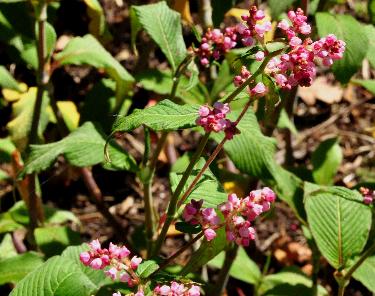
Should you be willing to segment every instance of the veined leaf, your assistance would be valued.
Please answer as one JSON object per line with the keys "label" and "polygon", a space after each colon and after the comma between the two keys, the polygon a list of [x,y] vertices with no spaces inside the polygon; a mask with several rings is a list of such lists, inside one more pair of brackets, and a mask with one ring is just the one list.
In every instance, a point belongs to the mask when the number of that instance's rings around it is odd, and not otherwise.
{"label": "veined leaf", "polygon": [[138,267],[136,271],[137,275],[141,278],[144,279],[148,277],[159,268],[159,265],[153,260],[148,260],[143,262],[138,266]]}
{"label": "veined leaf", "polygon": [[369,41],[365,27],[350,15],[332,15],[328,13],[316,13],[316,21],[319,35],[323,37],[331,33],[336,35],[340,39],[346,42],[346,50],[342,59],[335,62],[332,68],[336,78],[342,83],[347,83],[350,79],[359,69],[361,67],[362,61],[366,56],[369,45]]}
{"label": "veined leaf", "polygon": [[[227,195],[216,178],[211,171],[207,169],[192,191],[187,199],[185,200],[185,204],[189,203],[193,199],[197,200],[204,199],[203,208],[212,207],[216,208],[220,204],[227,200]],[[192,171],[182,191],[183,194],[203,166],[206,161],[202,158],[196,165],[196,169]],[[170,176],[170,180],[173,192],[175,190],[183,175],[171,172]]]}
{"label": "veined leaf", "polygon": [[70,40],[62,52],[58,53],[54,59],[62,65],[72,64],[77,65],[89,65],[98,68],[103,68],[111,78],[116,81],[117,85],[116,95],[118,102],[128,93],[134,83],[134,79],[127,71],[117,60],[113,58],[111,54],[103,48],[103,47],[93,36],[88,34],[83,37],[76,37]]}
{"label": "veined leaf", "polygon": [[[60,141],[43,145],[32,145],[29,157],[24,168],[20,173],[19,177],[35,172],[39,172],[48,168],[53,164],[59,155],[64,155],[65,159],[72,165],[79,167],[91,166],[99,163],[104,162],[104,148],[106,141],[106,136],[102,133],[100,128],[91,122],[86,122],[82,126]],[[130,155],[127,158],[129,162],[129,168],[133,167],[134,160]],[[115,145],[114,143],[109,145]],[[127,153],[124,150],[123,153]],[[126,164],[122,164],[123,167]]]}
{"label": "veined leaf", "polygon": [[162,1],[157,3],[148,5],[134,6],[131,7],[132,43],[134,45],[137,34],[142,27],[158,45],[165,55],[170,64],[173,71],[177,69],[178,65],[182,62],[186,55],[186,47],[183,39],[180,14],[169,8],[165,1]]}
{"label": "veined leaf", "polygon": [[11,283],[17,283],[28,274],[43,264],[43,260],[40,254],[33,252],[29,252],[18,255],[6,259],[0,260],[0,284]]}
{"label": "veined leaf", "polygon": [[335,269],[347,267],[348,261],[361,253],[367,241],[371,224],[371,209],[363,203],[363,198],[359,192],[350,190],[342,187],[327,187],[319,186],[305,182],[305,206],[307,214],[307,218],[311,232],[321,253]]}
{"label": "veined leaf", "polygon": [[[261,277],[261,272],[259,268],[255,262],[249,257],[244,249],[241,246],[238,250],[237,255],[230,269],[229,273],[233,278],[244,281],[244,282],[255,285],[257,283],[258,283]],[[225,257],[225,253],[221,252],[220,254],[215,257],[215,258],[208,262],[208,265],[221,269],[223,265]]]}
{"label": "veined leaf", "polygon": [[154,106],[143,109],[137,109],[131,114],[127,116],[118,118],[114,124],[111,132],[129,132],[141,125],[145,125],[156,131],[169,130],[175,130],[188,128],[196,126],[195,120],[197,120],[199,105],[179,105],[174,103],[169,100],[164,100]]}
{"label": "veined leaf", "polygon": [[338,143],[338,138],[333,138],[323,141],[317,148],[313,153],[311,159],[313,166],[313,175],[315,182],[321,185],[332,185],[334,182],[334,178],[340,165],[343,158],[342,151]]}
{"label": "veined leaf", "polygon": [[[34,110],[35,100],[36,102],[37,88],[32,86],[26,93],[22,94],[20,100],[13,104],[13,118],[7,125],[12,140],[17,146],[21,150],[25,148],[28,142],[28,137],[30,133]],[[38,130],[38,134],[39,138],[43,138],[43,132],[46,127],[48,123],[48,115],[46,111],[48,104],[49,99],[45,92],[42,101],[41,116],[39,122]]]}

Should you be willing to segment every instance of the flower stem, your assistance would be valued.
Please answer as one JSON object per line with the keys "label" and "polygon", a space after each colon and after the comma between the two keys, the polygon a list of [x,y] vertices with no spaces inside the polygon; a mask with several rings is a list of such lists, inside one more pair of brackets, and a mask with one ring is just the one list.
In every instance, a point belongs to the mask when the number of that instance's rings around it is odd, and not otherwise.
{"label": "flower stem", "polygon": [[360,257],[353,266],[352,264],[351,268],[345,273],[344,278],[349,281],[352,275],[365,260],[370,256],[374,254],[375,250],[375,243],[373,243]]}

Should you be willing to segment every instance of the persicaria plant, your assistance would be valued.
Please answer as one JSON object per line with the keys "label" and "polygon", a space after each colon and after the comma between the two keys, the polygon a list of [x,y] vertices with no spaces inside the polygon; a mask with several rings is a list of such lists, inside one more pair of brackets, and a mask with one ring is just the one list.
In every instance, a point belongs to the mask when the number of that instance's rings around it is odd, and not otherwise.
{"label": "persicaria plant", "polygon": [[[189,8],[189,1],[164,1],[143,5],[130,5],[122,1],[86,1],[89,34],[82,37],[72,37],[66,28],[55,31],[52,20],[67,8],[67,0],[61,0],[61,10],[55,11],[60,4],[41,0],[24,7],[32,19],[33,34],[16,33],[8,40],[10,52],[26,62],[26,67],[12,62],[8,68],[19,77],[36,83],[36,87],[19,84],[4,66],[0,68],[0,82],[6,102],[0,102],[11,119],[0,133],[7,133],[5,143],[7,153],[13,186],[22,200],[0,216],[0,234],[9,232],[0,245],[0,283],[12,283],[12,295],[73,295],[152,296],[245,295],[242,285],[233,287],[230,276],[253,286],[251,295],[329,295],[328,291],[343,295],[353,276],[374,293],[374,281],[365,277],[368,271],[375,279],[374,265],[373,214],[375,193],[373,184],[350,184],[352,173],[338,181],[342,153],[336,137],[322,142],[309,159],[309,152],[296,159],[292,149],[302,142],[308,147],[317,129],[326,128],[344,114],[352,112],[359,104],[352,105],[316,127],[311,127],[299,134],[293,122],[294,109],[307,87],[313,86],[310,96],[325,97],[317,90],[324,79],[337,93],[336,79],[345,86],[361,66],[373,63],[373,53],[363,53],[361,58],[356,57],[356,51],[361,52],[352,28],[356,26],[364,47],[374,49],[367,34],[375,29],[369,24],[366,30],[352,17],[321,12],[328,4],[319,4],[315,15],[307,12],[309,1],[267,1],[242,9],[245,3],[227,11],[216,1],[199,1],[199,13]],[[45,185],[56,177],[65,185],[55,192],[64,195],[63,201],[53,201],[45,197]],[[74,182],[77,193],[71,213],[46,206],[70,201],[64,194]],[[0,15],[0,25],[5,28],[4,39],[13,34],[7,15],[19,6],[8,6]],[[327,269],[330,264],[337,285],[326,279],[321,280],[321,267]],[[25,262],[25,268],[15,271],[15,278],[7,274],[12,265],[12,255],[16,262]],[[123,7],[124,11],[103,13],[112,5]],[[76,238],[78,230],[85,233],[85,243]],[[111,31],[105,18],[116,18]],[[371,89],[373,84],[353,81]],[[66,80],[75,87],[59,85]],[[117,32],[128,26],[132,32]],[[344,183],[353,189],[332,185]],[[72,95],[73,101],[66,101],[67,94]],[[27,70],[26,74],[18,74],[19,69]]]}

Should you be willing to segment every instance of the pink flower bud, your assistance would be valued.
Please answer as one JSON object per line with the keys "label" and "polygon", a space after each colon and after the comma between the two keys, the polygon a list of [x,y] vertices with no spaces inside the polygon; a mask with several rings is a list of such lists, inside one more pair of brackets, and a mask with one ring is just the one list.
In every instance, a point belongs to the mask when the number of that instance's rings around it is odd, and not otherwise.
{"label": "pink flower bud", "polygon": [[139,291],[133,296],[144,296],[144,292],[143,291]]}
{"label": "pink flower bud", "polygon": [[113,296],[122,296],[120,292],[116,292],[111,295]]}
{"label": "pink flower bud", "polygon": [[286,20],[283,20],[279,22],[277,27],[285,31],[285,30],[289,29],[290,25],[289,24]]}
{"label": "pink flower bud", "polygon": [[142,261],[142,258],[135,256],[131,259],[131,267],[133,270],[137,269],[137,268]]}
{"label": "pink flower bud", "polygon": [[257,61],[261,61],[263,60],[265,55],[263,51],[258,51],[255,55],[255,57]]}
{"label": "pink flower bud", "polygon": [[289,45],[293,47],[297,46],[301,44],[302,44],[302,40],[300,38],[296,37],[292,37],[289,42]]}
{"label": "pink flower bud", "polygon": [[104,272],[106,276],[110,277],[112,280],[116,280],[117,276],[117,272],[118,272],[116,268],[113,267],[108,270]]}
{"label": "pink flower bud", "polygon": [[263,95],[265,94],[267,90],[265,86],[262,82],[258,82],[260,83],[257,83],[255,87],[251,90],[251,93],[254,95]]}
{"label": "pink flower bud", "polygon": [[99,258],[95,258],[95,259],[91,261],[90,266],[92,268],[96,270],[102,269],[102,260]]}
{"label": "pink flower bud", "polygon": [[205,106],[201,106],[199,109],[199,116],[208,116],[210,112],[210,110],[207,106],[203,105]]}
{"label": "pink flower bud", "polygon": [[82,252],[80,255],[80,261],[85,265],[89,265],[91,258],[90,254],[87,252]]}
{"label": "pink flower bud", "polygon": [[188,291],[188,296],[200,296],[200,288],[197,286],[193,285]]}
{"label": "pink flower bud", "polygon": [[262,10],[257,10],[257,11],[254,16],[254,19],[257,20],[262,20],[265,16],[264,11]]}
{"label": "pink flower bud", "polygon": [[169,287],[170,286],[164,285],[160,287],[159,291],[160,295],[164,296],[168,296],[171,290],[171,288]]}
{"label": "pink flower bud", "polygon": [[120,273],[120,274],[119,278],[121,282],[127,282],[127,283],[131,281],[131,278],[129,274],[125,272],[124,272]]}
{"label": "pink flower bud", "polygon": [[213,229],[209,228],[204,231],[204,235],[208,242],[209,241],[210,241],[216,237],[216,233]]}
{"label": "pink flower bud", "polygon": [[97,251],[101,249],[101,245],[98,239],[96,239],[89,243],[90,248],[94,251]]}

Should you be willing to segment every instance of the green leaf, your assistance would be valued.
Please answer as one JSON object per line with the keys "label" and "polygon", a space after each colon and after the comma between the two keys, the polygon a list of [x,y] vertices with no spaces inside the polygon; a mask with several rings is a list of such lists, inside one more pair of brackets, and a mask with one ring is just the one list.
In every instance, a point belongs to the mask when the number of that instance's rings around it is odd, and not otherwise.
{"label": "green leaf", "polygon": [[373,25],[374,23],[375,25],[375,1],[373,0],[369,0],[368,3],[368,14]]}
{"label": "green leaf", "polygon": [[321,253],[334,268],[338,269],[343,268],[348,266],[348,261],[361,253],[367,241],[371,224],[371,209],[363,203],[363,198],[359,192],[350,190],[342,187],[327,187],[319,186],[305,182],[305,206],[307,214],[307,218],[311,232]]}
{"label": "green leaf", "polygon": [[0,214],[0,234],[2,233],[11,232],[18,229],[23,228],[23,225],[20,224],[14,221],[12,217],[9,212],[4,213]]}
{"label": "green leaf", "polygon": [[363,87],[370,92],[375,95],[375,80],[363,80],[355,79],[351,81],[357,84],[358,84]]}
{"label": "green leaf", "polygon": [[9,72],[4,66],[0,66],[0,87],[2,88],[13,89],[11,90],[21,91],[17,82]]}
{"label": "green leaf", "polygon": [[[221,185],[211,171],[207,169],[196,185],[193,190],[183,204],[189,203],[193,199],[197,200],[204,199],[203,208],[212,207],[216,208],[220,204],[227,200],[227,195],[224,191]],[[182,195],[183,194],[199,172],[205,163],[205,159],[201,158],[196,165],[194,169],[188,179],[182,191]],[[170,179],[172,190],[174,191],[182,177],[182,174],[177,174],[172,172],[170,175]]]}
{"label": "green leaf", "polygon": [[338,80],[342,83],[347,83],[350,79],[358,70],[362,66],[362,61],[366,56],[369,45],[369,40],[364,26],[362,25],[350,15],[332,15],[328,13],[316,13],[316,21],[319,35],[322,37],[331,33],[335,34],[340,39],[344,40],[346,43],[346,50],[342,59],[335,62],[332,68],[336,78]]}
{"label": "green leaf", "polygon": [[[370,65],[371,63],[372,68],[375,68],[375,52],[374,54],[375,48],[375,27],[372,25],[366,25],[365,28],[365,30],[369,40],[369,45],[366,57],[369,61]],[[372,5],[375,5],[375,1],[373,1],[374,4]],[[375,9],[375,6],[374,7]]]}
{"label": "green leaf", "polygon": [[374,282],[375,274],[375,255],[368,257],[359,267],[353,274],[353,277],[357,280],[361,282],[364,286],[372,292],[375,293],[375,280]]}
{"label": "green leaf", "polygon": [[137,6],[132,6],[131,9],[132,39],[134,44],[135,39],[138,32],[142,28],[148,33],[153,40],[157,43],[169,62],[173,71],[177,69],[178,65],[182,62],[186,55],[186,47],[183,39],[182,32],[181,19],[179,13],[169,8],[165,1],[163,1],[153,4]]}
{"label": "green leaf", "polygon": [[[31,145],[31,149],[29,157],[23,170],[20,172],[19,177],[23,177],[24,175],[42,171],[50,167],[55,161],[59,155],[64,155],[65,159],[73,166],[82,167],[91,166],[99,163],[104,162],[104,148],[106,141],[106,136],[104,135],[99,127],[91,122],[87,122],[60,141],[43,145]],[[128,168],[133,167],[134,160],[130,156],[121,158],[121,160],[129,160]],[[115,161],[113,165],[119,165]],[[126,163],[121,166],[125,167]],[[111,145],[115,145],[113,142]],[[124,150],[122,153],[126,153]]]}
{"label": "green leaf", "polygon": [[[259,268],[255,262],[249,257],[244,249],[241,246],[238,251],[237,256],[232,265],[229,272],[230,276],[234,278],[245,282],[254,285],[260,281],[261,277],[261,272]],[[215,257],[215,258],[208,262],[208,265],[221,269],[223,265],[225,257],[225,253],[221,252],[220,254]]]}
{"label": "green leaf", "polygon": [[268,3],[269,6],[271,10],[271,15],[272,19],[278,19],[279,16],[283,13],[287,11],[292,5],[295,1],[296,0],[269,0]]}
{"label": "green leaf", "polygon": [[212,4],[212,19],[214,27],[220,27],[221,22],[224,20],[225,13],[230,9],[235,6],[236,2],[235,0],[228,0],[224,1],[212,1],[211,6]]}
{"label": "green leaf", "polygon": [[118,145],[109,145],[108,148],[108,155],[110,155],[110,161],[105,161],[104,165],[103,163],[103,168],[108,169],[106,170],[121,171],[126,171],[137,172],[139,169],[135,160],[131,155],[126,152],[123,148]]}
{"label": "green leaf", "polygon": [[282,109],[278,120],[277,127],[280,128],[284,128],[289,129],[292,133],[293,135],[297,135],[298,133],[294,123],[292,122],[287,113],[285,110],[286,109]]}
{"label": "green leaf", "polygon": [[29,252],[9,258],[0,260],[0,285],[7,283],[16,283],[23,279],[25,276],[43,264],[43,260],[41,256],[34,252]]}
{"label": "green leaf", "polygon": [[[161,71],[156,69],[152,69],[141,73],[135,76],[136,79],[141,87],[148,90],[159,94],[166,95],[170,95],[173,86],[172,73],[169,71]],[[190,104],[203,104],[205,101],[205,93],[207,93],[207,90],[203,84],[199,82],[195,85],[191,86],[190,80],[184,76],[180,76],[180,82],[178,85],[176,93],[176,97],[180,98],[184,102]]]}
{"label": "green leaf", "polygon": [[214,82],[213,86],[210,93],[211,98],[215,100],[219,98],[220,93],[224,91],[228,85],[231,85],[233,81],[233,74],[227,60],[224,60],[220,66],[217,78]]}
{"label": "green leaf", "polygon": [[197,120],[199,105],[179,105],[174,103],[169,100],[164,100],[154,106],[143,109],[137,109],[131,114],[127,116],[118,118],[114,124],[111,132],[129,132],[142,125],[145,125],[156,131],[168,131],[188,128],[196,126],[195,120]]}
{"label": "green leaf", "polygon": [[59,254],[67,247],[71,245],[79,245],[81,242],[79,233],[71,230],[71,228],[67,226],[55,226],[51,227],[35,228],[35,237],[36,243],[39,247],[42,252],[48,257]]}
{"label": "green leaf", "polygon": [[332,185],[334,182],[334,178],[338,170],[343,158],[342,151],[339,145],[337,138],[328,139],[321,143],[313,153],[311,159],[313,167],[313,176],[316,183],[322,185]]}
{"label": "green leaf", "polygon": [[[57,36],[55,31],[52,25],[47,22],[45,24],[45,34],[46,50],[46,54],[47,56],[51,56],[53,52],[55,47],[56,41]],[[37,38],[39,38],[38,35],[39,32],[38,27],[38,22],[36,22],[35,30]],[[37,51],[35,47],[35,54],[37,57]]]}
{"label": "green leaf", "polygon": [[127,71],[93,36],[88,34],[83,37],[76,37],[70,40],[62,52],[56,54],[55,59],[60,65],[74,64],[75,65],[89,65],[98,68],[103,68],[111,78],[115,80],[117,85],[116,96],[119,103],[126,96],[133,85],[134,79]]}
{"label": "green leaf", "polygon": [[213,240],[209,241],[203,239],[202,243],[198,249],[186,264],[181,271],[181,275],[186,275],[197,270],[199,268],[207,263],[218,255],[227,245],[225,230],[224,228],[220,228],[220,229],[216,231],[217,235]]}
{"label": "green leaf", "polygon": [[94,294],[99,288],[96,282],[94,282],[84,273],[76,262],[70,259],[60,256],[56,256],[51,258],[45,263],[22,279],[12,291],[10,295],[13,296],[41,296],[39,295],[48,296],[88,296]]}
{"label": "green leaf", "polygon": [[13,243],[12,236],[12,235],[8,233],[6,234],[5,234],[0,244],[0,261],[6,259],[16,256],[18,254]]}
{"label": "green leaf", "polygon": [[107,26],[104,12],[98,0],[84,0],[84,1],[87,6],[87,13],[90,19],[90,21],[88,26],[89,28],[89,32],[97,38],[103,38],[104,36],[104,40],[108,39],[111,36],[108,30]]}
{"label": "green leaf", "polygon": [[[30,133],[37,91],[37,87],[30,87],[27,93],[22,94],[20,100],[13,104],[12,109],[13,118],[7,125],[11,138],[18,148],[19,149],[24,150],[28,142],[28,137]],[[41,116],[39,122],[38,131],[38,135],[41,140],[43,137],[43,132],[47,125],[49,120],[47,110],[49,99],[45,92],[42,101]]]}
{"label": "green leaf", "polygon": [[138,267],[136,271],[137,274],[140,278],[145,279],[147,278],[153,273],[157,270],[159,269],[159,265],[153,260],[148,260],[143,262],[138,266]]}
{"label": "green leaf", "polygon": [[0,141],[0,162],[10,162],[11,160],[11,155],[16,149],[15,145],[14,145],[9,137],[5,138],[1,138]]}
{"label": "green leaf", "polygon": [[184,221],[181,221],[176,223],[175,222],[175,226],[176,230],[177,230],[184,233],[192,234],[196,234],[202,231],[202,229],[201,225],[193,225]]}

